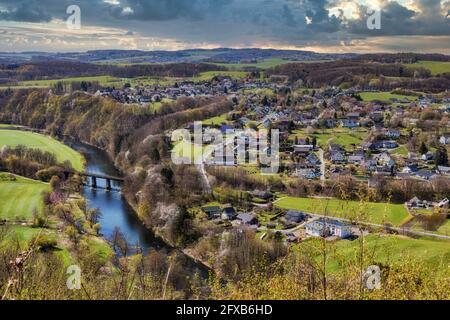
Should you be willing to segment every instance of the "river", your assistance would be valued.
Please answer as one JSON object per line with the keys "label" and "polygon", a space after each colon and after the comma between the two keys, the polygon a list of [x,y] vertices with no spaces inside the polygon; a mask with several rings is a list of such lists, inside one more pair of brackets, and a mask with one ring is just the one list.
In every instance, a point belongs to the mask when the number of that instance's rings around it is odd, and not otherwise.
{"label": "river", "polygon": [[[169,252],[174,250],[162,240],[154,235],[149,229],[147,229],[137,217],[133,209],[127,202],[120,190],[120,183],[112,182],[112,191],[106,191],[106,182],[102,179],[97,179],[98,188],[94,189],[87,185],[83,187],[83,194],[87,201],[90,208],[97,208],[101,212],[101,216],[99,220],[101,227],[100,232],[105,239],[111,240],[115,229],[118,228],[124,236],[130,246],[140,246],[146,254],[153,249]],[[86,159],[86,166],[85,170],[90,173],[114,176],[120,176],[120,172],[115,167],[106,152],[92,146],[77,142],[71,142],[71,147],[83,154]],[[207,277],[209,270],[206,266],[195,261],[191,258],[183,254],[185,259],[184,264],[185,271],[192,274],[197,273],[203,278]]]}
{"label": "river", "polygon": [[[127,241],[131,246],[139,245],[146,252],[151,249],[162,249],[168,246],[158,238],[141,223],[130,206],[125,199],[120,190],[120,184],[116,182],[112,182],[113,191],[106,191],[106,181],[102,179],[97,179],[98,189],[93,189],[89,186],[84,186],[83,194],[91,208],[97,208],[102,214],[99,221],[101,226],[100,233],[108,240],[112,239],[113,233],[116,228],[119,228]],[[118,176],[120,175],[105,152],[89,145],[78,143],[74,143],[72,146],[86,157],[86,171],[92,173],[105,175]]]}

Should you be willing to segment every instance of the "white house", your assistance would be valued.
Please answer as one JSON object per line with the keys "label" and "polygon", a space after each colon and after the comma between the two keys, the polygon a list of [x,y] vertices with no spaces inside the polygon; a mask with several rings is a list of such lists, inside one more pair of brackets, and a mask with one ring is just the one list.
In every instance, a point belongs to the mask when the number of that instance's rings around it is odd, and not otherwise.
{"label": "white house", "polygon": [[446,145],[450,144],[450,136],[442,136],[439,141],[441,142],[439,143]]}
{"label": "white house", "polygon": [[344,239],[350,237],[352,234],[351,229],[351,225],[342,222],[337,220],[327,219],[321,218],[317,220],[310,222],[305,225],[306,233],[311,236],[318,237],[324,237],[335,236]]}

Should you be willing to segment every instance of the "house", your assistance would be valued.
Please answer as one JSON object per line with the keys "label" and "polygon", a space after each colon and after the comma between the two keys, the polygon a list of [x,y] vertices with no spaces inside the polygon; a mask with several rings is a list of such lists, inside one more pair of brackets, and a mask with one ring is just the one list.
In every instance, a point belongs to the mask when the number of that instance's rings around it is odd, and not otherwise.
{"label": "house", "polygon": [[427,209],[430,207],[430,203],[429,203],[425,200],[423,201],[418,198],[419,197],[415,197],[406,203],[407,207],[414,209]]}
{"label": "house", "polygon": [[358,120],[360,117],[360,113],[358,112],[351,112],[347,114],[347,118],[353,120]]}
{"label": "house", "polygon": [[441,208],[448,208],[450,204],[450,200],[447,198],[444,199],[437,204],[438,207]]}
{"label": "house", "polygon": [[210,219],[215,219],[220,217],[222,212],[222,208],[219,206],[204,206],[206,207],[202,207],[202,211],[207,214],[209,220]]}
{"label": "house", "polygon": [[339,151],[344,152],[345,150],[341,145],[337,144],[330,143],[328,149],[329,153]]}
{"label": "house", "polygon": [[251,225],[255,226],[259,223],[257,218],[256,215],[255,215],[251,213],[239,213],[236,218],[238,222],[242,225],[253,226]]}
{"label": "house", "polygon": [[361,167],[368,171],[374,171],[376,169],[377,165],[377,164],[376,160],[372,159],[368,159],[364,161],[363,162],[361,166],[363,166]]}
{"label": "house", "polygon": [[418,165],[409,165],[405,166],[402,170],[402,173],[406,173],[411,174],[417,172],[419,170],[417,166]]}
{"label": "house", "polygon": [[302,212],[293,210],[288,210],[285,216],[286,221],[290,222],[291,223],[299,223],[305,221],[308,217],[308,215]]}
{"label": "house", "polygon": [[450,167],[446,166],[438,166],[438,168],[437,169],[440,174],[445,175],[450,175]]}
{"label": "house", "polygon": [[425,180],[429,180],[433,179],[436,175],[435,173],[429,170],[422,169],[424,170],[420,170],[415,173],[416,176]]}
{"label": "house", "polygon": [[395,167],[395,162],[388,152],[384,152],[380,154],[375,156],[374,157],[375,161],[376,159],[377,165],[392,168],[394,165]]}
{"label": "house", "polygon": [[221,217],[224,220],[233,220],[235,217],[236,216],[236,212],[234,208],[230,206],[226,207],[225,207],[222,212]]}
{"label": "house", "polygon": [[439,142],[444,145],[446,145],[450,144],[450,136],[441,136]]}
{"label": "house", "polygon": [[312,145],[295,145],[294,148],[294,153],[297,154],[307,154],[314,150],[314,146]]}
{"label": "house", "polygon": [[318,219],[318,220],[310,222],[305,225],[306,233],[311,236],[318,237],[327,237],[334,236],[343,239],[350,237],[352,234],[351,229],[351,225],[337,220],[322,218]]}
{"label": "house", "polygon": [[428,153],[422,155],[421,159],[424,161],[430,161],[434,160],[435,156],[436,155],[432,152],[431,151],[427,152]]}
{"label": "house", "polygon": [[401,135],[400,130],[387,129],[383,134],[386,138],[395,139],[399,139]]}
{"label": "house", "polygon": [[399,145],[398,146],[397,142],[393,141],[383,141],[382,144],[382,148],[387,149],[394,149],[398,147]]}
{"label": "house", "polygon": [[340,151],[332,151],[330,154],[330,161],[335,164],[340,163],[345,163],[346,161],[346,157],[344,152]]}
{"label": "house", "polygon": [[350,129],[354,128],[359,127],[360,124],[357,122],[353,120],[349,119],[345,119],[341,120],[341,126],[345,128],[350,128]]}
{"label": "house", "polygon": [[317,170],[313,169],[307,169],[297,168],[294,175],[305,179],[312,180],[316,179],[320,177],[320,173]]}
{"label": "house", "polygon": [[365,159],[365,156],[363,155],[359,155],[353,154],[348,157],[348,163],[356,165],[360,165]]}
{"label": "house", "polygon": [[306,157],[306,161],[310,164],[314,166],[316,166],[320,164],[321,163],[319,158],[318,157],[315,153],[311,153]]}
{"label": "house", "polygon": [[373,150],[386,149],[394,149],[398,147],[398,144],[394,141],[378,141],[373,143],[372,143],[369,148]]}
{"label": "house", "polygon": [[265,200],[270,200],[273,196],[270,192],[264,191],[256,190],[252,192],[251,191],[251,195],[257,198],[259,198]]}
{"label": "house", "polygon": [[287,233],[286,236],[286,241],[289,242],[296,242],[298,241],[298,237],[296,236],[294,235],[296,234],[291,233]]}

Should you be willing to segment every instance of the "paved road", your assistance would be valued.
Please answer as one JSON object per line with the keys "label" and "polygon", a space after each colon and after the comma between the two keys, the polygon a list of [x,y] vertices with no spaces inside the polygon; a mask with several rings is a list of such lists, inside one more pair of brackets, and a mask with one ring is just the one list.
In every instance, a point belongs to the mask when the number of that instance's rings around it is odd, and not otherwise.
{"label": "paved road", "polygon": [[323,183],[326,180],[325,175],[326,167],[325,167],[324,150],[321,148],[319,148],[319,158],[321,163],[320,167],[321,175],[320,179]]}
{"label": "paved road", "polygon": [[[206,193],[212,193],[212,189],[205,169],[205,162],[211,157],[213,152],[214,152],[214,148],[208,148],[208,146],[205,150],[203,154],[203,158],[200,164],[197,164],[196,166],[202,177],[203,183],[204,188]],[[225,142],[223,147],[225,151],[226,146],[230,145],[230,144],[234,143],[234,134],[233,137],[227,138]]]}

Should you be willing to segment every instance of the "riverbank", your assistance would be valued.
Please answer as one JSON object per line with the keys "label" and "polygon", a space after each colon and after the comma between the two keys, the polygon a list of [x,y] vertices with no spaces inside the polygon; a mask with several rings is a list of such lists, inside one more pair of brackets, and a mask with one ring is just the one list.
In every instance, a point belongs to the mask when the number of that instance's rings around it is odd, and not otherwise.
{"label": "riverbank", "polygon": [[143,222],[137,214],[138,210],[135,204],[129,199],[129,195],[124,194],[124,196],[128,203],[131,207],[136,215],[136,216],[141,222],[143,226],[153,233],[159,238],[167,244],[174,250],[188,257],[196,263],[201,265],[209,271],[215,272],[214,268],[213,266],[192,254],[190,250],[186,248],[181,248],[172,243],[167,237],[156,229],[152,228],[151,226],[147,226],[144,221]]}

